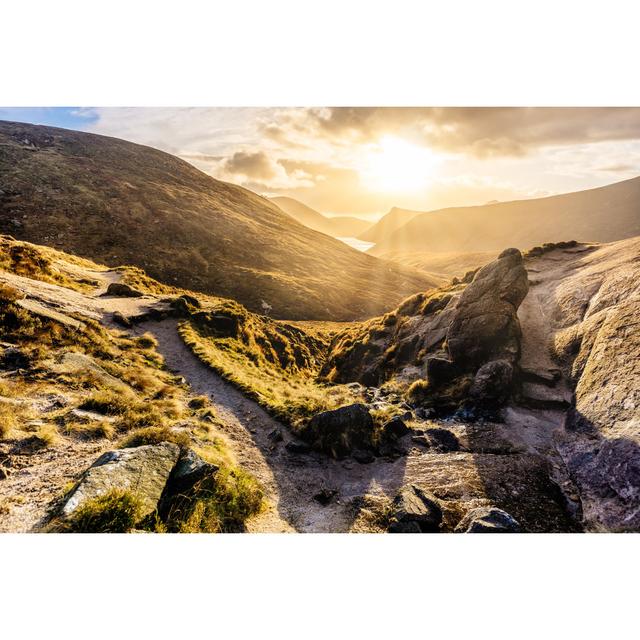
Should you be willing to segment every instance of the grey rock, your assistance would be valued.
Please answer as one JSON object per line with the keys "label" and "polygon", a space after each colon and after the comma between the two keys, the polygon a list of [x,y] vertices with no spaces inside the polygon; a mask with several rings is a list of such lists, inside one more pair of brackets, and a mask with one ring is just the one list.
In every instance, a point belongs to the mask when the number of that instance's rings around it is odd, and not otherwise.
{"label": "grey rock", "polygon": [[517,315],[517,309],[528,293],[528,278],[521,253],[516,249],[507,249],[499,255],[498,259],[481,268],[461,295],[452,321],[447,332],[447,343],[450,357],[453,362],[467,369],[480,366],[489,360],[504,359],[514,363],[519,356],[521,331]]}
{"label": "grey rock", "polygon": [[150,445],[106,452],[97,459],[92,466],[87,469],[61,509],[62,516],[69,516],[86,501],[101,496],[114,489],[131,491],[141,501],[142,509],[141,516],[143,517],[155,511],[169,477],[178,459],[180,451],[177,445],[167,442],[156,445]]}
{"label": "grey rock", "polygon": [[458,524],[455,529],[456,532],[475,533],[514,533],[521,532],[521,527],[517,520],[506,512],[496,507],[482,507],[472,510],[467,513]]}
{"label": "grey rock", "polygon": [[390,518],[389,532],[394,533],[416,532],[416,527],[421,533],[438,532],[442,519],[442,512],[435,497],[417,485],[412,484],[403,487],[393,501]]}
{"label": "grey rock", "polygon": [[290,441],[284,446],[288,451],[295,454],[307,454],[311,451],[311,447],[308,443],[299,441]]}
{"label": "grey rock", "polygon": [[370,450],[373,445],[372,441],[374,429],[373,419],[366,406],[362,404],[352,404],[335,410],[323,412],[314,416],[302,431],[303,438],[313,446],[337,458],[348,456],[354,449]]}
{"label": "grey rock", "polygon": [[470,397],[481,404],[500,405],[504,403],[508,398],[511,392],[514,368],[512,364],[507,360],[502,359],[500,360],[493,360],[481,366],[476,373],[471,387],[469,391]]}

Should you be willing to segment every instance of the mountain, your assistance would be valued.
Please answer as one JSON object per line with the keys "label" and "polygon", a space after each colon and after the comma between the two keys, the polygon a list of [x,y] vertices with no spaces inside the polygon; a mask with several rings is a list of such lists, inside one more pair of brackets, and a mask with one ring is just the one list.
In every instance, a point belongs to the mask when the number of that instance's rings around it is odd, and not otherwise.
{"label": "mountain", "polygon": [[423,212],[400,209],[394,207],[371,227],[359,235],[359,239],[369,242],[376,243],[380,242],[407,223],[413,218]]}
{"label": "mountain", "polygon": [[170,154],[115,138],[55,128],[0,121],[0,232],[109,264],[131,264],[145,269],[150,276],[172,285],[236,299],[252,310],[272,309],[274,317],[329,319],[350,319],[375,314],[398,302],[404,295],[430,287],[433,283],[426,275],[358,252],[334,239],[294,222],[272,202],[236,185],[218,181]]}
{"label": "mountain", "polygon": [[640,235],[640,177],[603,187],[544,198],[505,202],[480,206],[442,209],[416,216],[406,224],[378,242],[369,252],[378,256],[391,251],[412,252],[470,252],[499,251],[505,246],[514,246],[522,249],[560,239],[587,241],[609,242]]}
{"label": "mountain", "polygon": [[372,225],[368,222],[358,218],[345,216],[328,217],[311,208],[299,201],[289,197],[273,197],[268,199],[274,203],[287,214],[302,224],[312,229],[333,237],[355,237],[362,233]]}

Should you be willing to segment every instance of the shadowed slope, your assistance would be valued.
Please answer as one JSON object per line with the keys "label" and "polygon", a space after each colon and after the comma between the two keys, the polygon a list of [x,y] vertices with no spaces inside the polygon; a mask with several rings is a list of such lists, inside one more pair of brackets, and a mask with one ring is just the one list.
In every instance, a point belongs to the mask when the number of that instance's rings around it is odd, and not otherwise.
{"label": "shadowed slope", "polygon": [[270,201],[237,186],[215,180],[184,161],[154,149],[113,138],[54,128],[0,121],[0,233],[61,249],[105,263],[128,263],[144,268],[150,275],[166,283],[239,300],[252,310],[262,309],[262,300],[272,306],[275,317],[330,319],[350,319],[382,312],[410,293],[430,287],[432,283],[425,275],[357,252],[342,243],[295,223]]}

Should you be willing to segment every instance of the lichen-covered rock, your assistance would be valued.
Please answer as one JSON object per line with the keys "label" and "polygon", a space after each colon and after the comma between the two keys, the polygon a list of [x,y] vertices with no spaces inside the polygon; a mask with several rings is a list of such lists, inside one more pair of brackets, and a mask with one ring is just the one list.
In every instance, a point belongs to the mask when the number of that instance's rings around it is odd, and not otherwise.
{"label": "lichen-covered rock", "polygon": [[178,460],[180,450],[178,446],[172,443],[165,442],[157,445],[149,445],[107,452],[100,456],[93,465],[86,470],[61,509],[61,516],[68,517],[86,501],[103,495],[114,489],[128,490],[138,498],[141,504],[141,518],[155,511],[171,473]]}
{"label": "lichen-covered rock", "polygon": [[505,511],[496,507],[480,507],[469,511],[463,518],[456,527],[455,532],[476,533],[515,533],[523,531],[518,521]]}
{"label": "lichen-covered rock", "polygon": [[427,533],[438,532],[442,519],[442,511],[435,497],[417,485],[407,485],[401,489],[392,504],[388,530],[392,533]]}
{"label": "lichen-covered rock", "polygon": [[314,416],[302,431],[301,436],[314,447],[331,455],[336,458],[346,457],[354,450],[369,450],[373,447],[374,425],[372,417],[365,405],[357,403],[334,410],[322,412]]}
{"label": "lichen-covered rock", "polygon": [[517,360],[520,350],[520,327],[516,311],[528,292],[528,278],[521,253],[516,249],[507,249],[499,255],[497,259],[479,270],[472,281],[462,293],[447,335],[447,346],[452,361],[470,370],[478,367],[490,360],[503,359],[513,362]]}

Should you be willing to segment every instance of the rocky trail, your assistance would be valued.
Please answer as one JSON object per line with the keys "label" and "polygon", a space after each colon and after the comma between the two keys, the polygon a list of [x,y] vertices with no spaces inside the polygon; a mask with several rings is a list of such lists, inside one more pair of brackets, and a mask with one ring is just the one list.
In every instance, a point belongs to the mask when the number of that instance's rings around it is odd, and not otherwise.
{"label": "rocky trail", "polygon": [[[207,396],[223,423],[221,429],[237,461],[257,478],[265,489],[268,507],[246,524],[250,532],[336,532],[381,530],[374,513],[389,502],[406,483],[421,483],[449,505],[451,512],[443,514],[445,522],[455,523],[466,511],[498,502],[533,512],[532,521],[524,523],[529,530],[576,530],[569,514],[580,514],[579,495],[556,443],[563,432],[573,396],[566,374],[553,362],[551,342],[561,323],[557,310],[563,299],[562,286],[593,247],[555,251],[528,264],[530,287],[518,313],[522,331],[522,355],[523,382],[521,395],[506,408],[504,423],[463,423],[452,420],[422,420],[424,430],[445,430],[453,436],[453,445],[426,448],[419,428],[402,440],[406,454],[361,464],[352,459],[336,460],[316,452],[296,452],[293,434],[255,403],[200,362],[178,336],[176,319],[139,321],[131,330],[135,334],[151,332],[169,369],[182,377],[194,394]],[[79,475],[110,443],[73,443],[62,438],[62,445],[33,455],[22,470],[0,483],[0,498],[19,495],[25,498],[2,523],[1,530],[28,531],[42,518],[52,497],[60,494],[65,484]],[[157,296],[123,297],[104,296],[107,287],[121,276],[115,271],[85,273],[102,283],[91,295],[1,272],[0,280],[20,289],[46,312],[80,315],[112,326],[115,311],[133,318],[163,305]],[[598,289],[591,287],[580,304],[587,310]]]}

